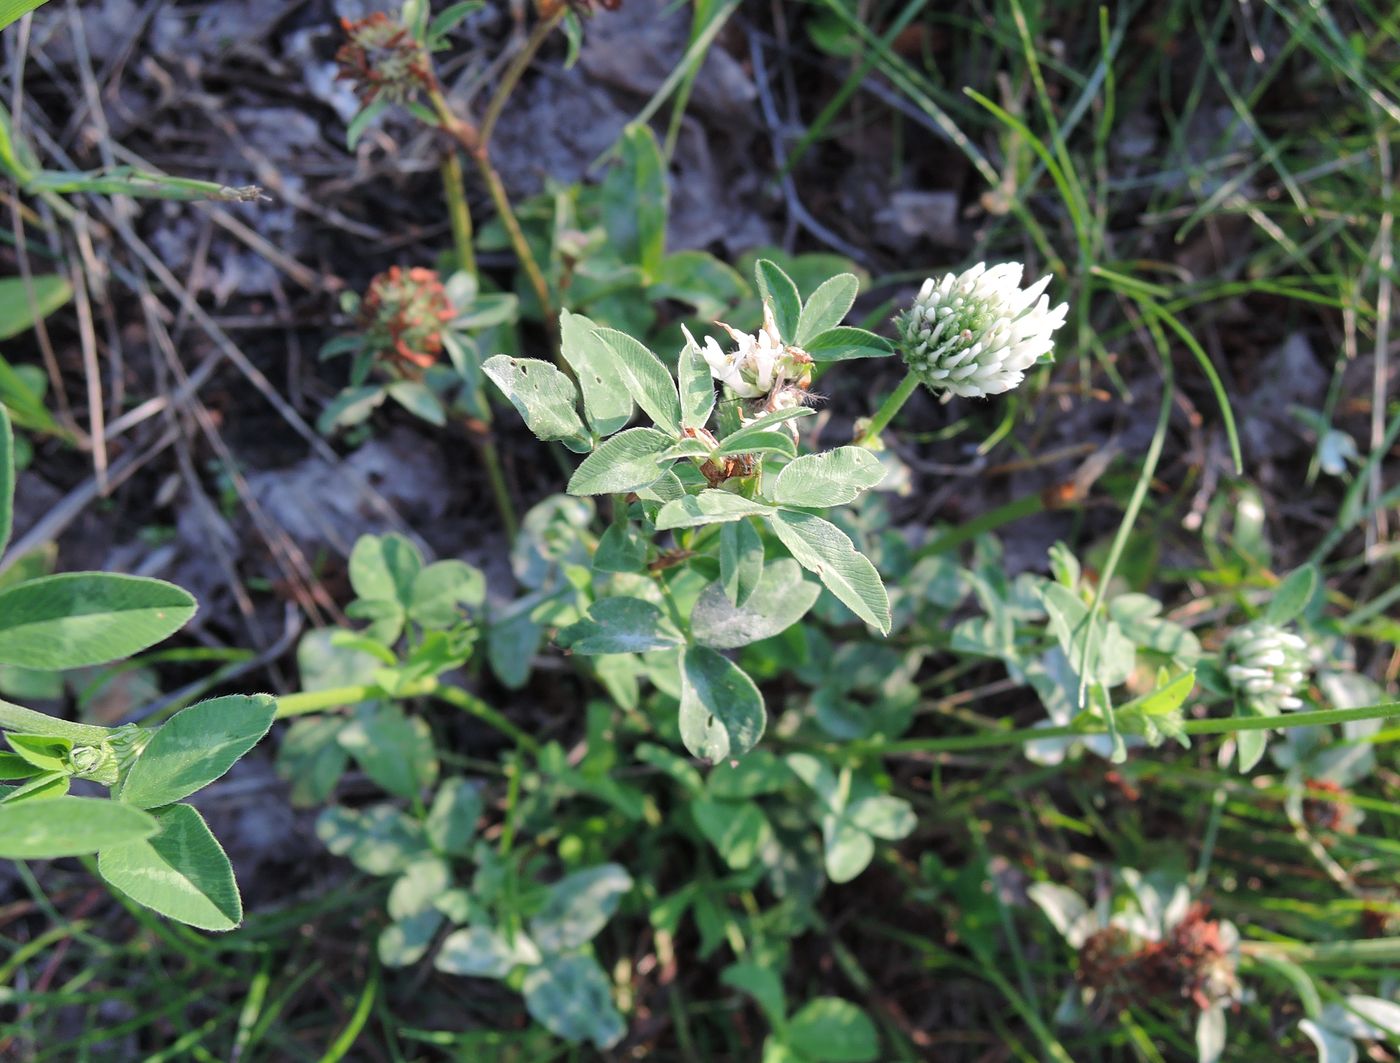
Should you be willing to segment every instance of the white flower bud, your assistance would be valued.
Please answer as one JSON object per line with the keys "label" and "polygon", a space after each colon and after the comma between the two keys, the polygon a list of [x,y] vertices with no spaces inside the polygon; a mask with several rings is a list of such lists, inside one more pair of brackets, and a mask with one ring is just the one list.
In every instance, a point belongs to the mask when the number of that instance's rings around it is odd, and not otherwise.
{"label": "white flower bud", "polygon": [[1051,357],[1052,333],[1063,325],[1068,306],[1063,303],[1051,310],[1044,292],[1051,277],[1045,277],[1023,290],[1019,287],[1024,266],[1013,262],[987,268],[983,262],[964,272],[926,280],[912,306],[898,318],[904,361],[931,389],[965,397],[981,397],[1001,393],[1017,386],[1031,366]]}
{"label": "white flower bud", "polygon": [[784,344],[778,332],[771,308],[765,304],[763,328],[755,335],[742,333],[721,322],[717,323],[728,332],[736,344],[735,351],[726,354],[713,338],[707,338],[705,346],[701,348],[686,329],[687,342],[697,349],[709,366],[713,377],[741,399],[759,399],[794,386],[805,390],[811,379],[811,359],[799,348]]}
{"label": "white flower bud", "polygon": [[1303,703],[1297,695],[1305,684],[1308,670],[1307,643],[1298,635],[1262,621],[1255,621],[1236,630],[1225,643],[1222,652],[1225,675],[1242,699],[1261,714],[1276,715],[1282,710],[1300,708]]}

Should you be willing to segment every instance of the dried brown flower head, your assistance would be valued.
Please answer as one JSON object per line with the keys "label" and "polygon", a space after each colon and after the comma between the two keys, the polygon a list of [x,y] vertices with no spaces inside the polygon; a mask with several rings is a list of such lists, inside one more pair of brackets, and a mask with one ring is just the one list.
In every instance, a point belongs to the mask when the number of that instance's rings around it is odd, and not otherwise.
{"label": "dried brown flower head", "polygon": [[436,271],[424,268],[412,268],[406,271],[396,266],[375,277],[366,292],[361,311],[367,347],[413,373],[433,365],[443,350],[442,327],[456,316],[456,312]]}
{"label": "dried brown flower head", "polygon": [[381,11],[358,20],[341,19],[347,40],[335,57],[340,69],[336,78],[352,82],[362,104],[366,106],[380,99],[402,103],[431,88],[433,81],[432,67],[426,48],[414,38],[409,28]]}

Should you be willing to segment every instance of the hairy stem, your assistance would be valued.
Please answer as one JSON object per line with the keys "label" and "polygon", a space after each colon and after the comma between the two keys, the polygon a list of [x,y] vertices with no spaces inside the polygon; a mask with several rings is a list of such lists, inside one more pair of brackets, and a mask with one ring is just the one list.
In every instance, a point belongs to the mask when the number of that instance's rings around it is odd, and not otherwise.
{"label": "hairy stem", "polygon": [[80,744],[98,744],[108,739],[113,732],[109,728],[75,723],[58,719],[43,713],[6,702],[0,700],[0,730],[69,739]]}

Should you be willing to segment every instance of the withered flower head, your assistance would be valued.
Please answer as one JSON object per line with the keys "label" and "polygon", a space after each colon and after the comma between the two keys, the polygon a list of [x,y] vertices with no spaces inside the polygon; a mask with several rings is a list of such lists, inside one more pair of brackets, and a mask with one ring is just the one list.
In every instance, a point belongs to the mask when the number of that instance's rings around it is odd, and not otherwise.
{"label": "withered flower head", "polygon": [[443,349],[442,326],[456,317],[456,312],[436,271],[424,268],[412,268],[406,271],[396,266],[374,277],[362,303],[362,323],[367,348],[411,371],[425,369],[434,364]]}
{"label": "withered flower head", "polygon": [[381,99],[402,104],[431,87],[433,76],[427,49],[412,36],[409,28],[383,12],[377,12],[359,20],[341,19],[347,40],[334,57],[340,68],[336,79],[352,82],[362,104],[366,106]]}

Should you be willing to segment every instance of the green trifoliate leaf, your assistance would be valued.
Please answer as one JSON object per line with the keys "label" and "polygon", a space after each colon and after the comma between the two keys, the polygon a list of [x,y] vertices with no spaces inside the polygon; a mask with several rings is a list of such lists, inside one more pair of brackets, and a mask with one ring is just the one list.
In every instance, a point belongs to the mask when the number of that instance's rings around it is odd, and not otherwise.
{"label": "green trifoliate leaf", "polygon": [[69,769],[68,755],[74,744],[71,739],[49,736],[18,733],[6,733],[5,739],[17,755],[39,771],[66,773]]}
{"label": "green trifoliate leaf", "polygon": [[142,577],[100,573],[70,573],[29,580],[0,592],[0,664],[47,670],[61,670],[92,665],[130,656],[175,633],[196,613],[196,602],[188,593],[171,584]]}
{"label": "green trifoliate leaf", "polygon": [[435,909],[428,909],[402,917],[383,929],[377,938],[377,954],[381,963],[388,968],[402,968],[417,963],[428,951],[438,930],[444,922],[444,916]]}
{"label": "green trifoliate leaf", "polygon": [[727,491],[712,489],[668,502],[657,512],[656,527],[658,531],[686,528],[739,520],[746,516],[767,514],[772,511],[772,507]]}
{"label": "green trifoliate leaf", "polygon": [[383,536],[362,536],[355,543],[349,563],[349,578],[356,594],[360,599],[394,601],[406,607],[412,600],[414,581],[421,571],[423,564],[422,555],[414,544],[404,536],[393,533]]}
{"label": "green trifoliate leaf", "polygon": [[830,591],[859,617],[876,628],[883,634],[888,634],[892,621],[887,592],[873,564],[856,550],[849,537],[833,524],[811,514],[777,509],[768,515],[771,527],[799,564],[816,574]]}
{"label": "green trifoliate leaf", "polygon": [[459,560],[451,559],[432,563],[420,571],[414,579],[407,607],[408,616],[422,626],[431,629],[446,629],[461,620],[461,606],[480,606],[485,600],[485,579],[481,571]]}
{"label": "green trifoliate leaf", "polygon": [[657,427],[675,438],[680,435],[681,411],[676,384],[668,370],[658,357],[637,340],[623,332],[599,327],[595,332],[611,349],[625,386],[632,398],[652,420]]}
{"label": "green trifoliate leaf", "polygon": [[777,1029],[785,1025],[786,1004],[781,979],[771,967],[752,963],[742,963],[729,966],[721,973],[720,980],[725,985],[745,993],[752,997],[758,1004],[771,1026]]}
{"label": "green trifoliate leaf", "polygon": [[[722,438],[727,440],[740,432],[753,432],[767,430],[787,421],[815,415],[816,411],[810,407],[798,406],[761,414],[741,426],[737,425]],[[726,407],[734,406],[732,403],[725,403]]]}
{"label": "green trifoliate leaf", "polygon": [[658,607],[642,599],[625,597],[597,599],[590,607],[586,618],[560,632],[559,642],[574,653],[587,655],[638,652],[670,648],[683,644],[684,638]]}
{"label": "green trifoliate leaf", "polygon": [[561,353],[574,372],[583,393],[584,409],[593,430],[600,438],[612,435],[626,425],[633,413],[633,403],[611,345],[597,334],[597,326],[586,317],[563,310],[560,317]]}
{"label": "green trifoliate leaf", "polygon": [[538,947],[522,932],[517,932],[508,940],[504,934],[488,927],[469,927],[452,933],[445,939],[434,963],[437,969],[446,973],[474,977],[503,979],[517,966],[533,967],[541,963],[542,957]]}
{"label": "green trifoliate leaf", "polygon": [[695,642],[718,649],[737,648],[780,633],[801,619],[815,603],[820,593],[819,586],[805,580],[798,564],[788,559],[781,559],[765,565],[756,589],[742,606],[733,605],[720,582],[712,583],[699,595],[691,615],[691,627]]}
{"label": "green trifoliate leaf", "polygon": [[890,356],[895,349],[892,343],[884,338],[865,330],[849,326],[843,326],[829,329],[815,336],[804,345],[804,349],[815,362],[824,362]]}
{"label": "green trifoliate leaf", "polygon": [[624,868],[616,864],[605,864],[569,874],[551,887],[543,908],[529,922],[531,940],[546,954],[563,952],[584,945],[595,937],[615,912],[622,898],[633,887],[633,880]]}
{"label": "green trifoliate leaf", "polygon": [[703,646],[690,646],[682,656],[681,688],[679,723],[682,740],[692,755],[713,763],[748,752],[760,739],[766,725],[766,714],[762,697],[752,679],[735,664],[714,650]]}
{"label": "green trifoliate leaf", "polygon": [[153,734],[128,772],[119,794],[121,802],[141,808],[156,808],[178,801],[221,777],[268,732],[275,715],[276,701],[268,695],[232,695],[204,701],[179,712]]}
{"label": "green trifoliate leaf", "polygon": [[153,812],[159,832],[142,840],[103,846],[98,855],[98,873],[110,885],[136,901],[172,919],[206,930],[223,931],[234,929],[242,920],[241,901],[230,861],[196,809],[189,805],[177,804]]}
{"label": "green trifoliate leaf", "polygon": [[66,795],[70,788],[70,775],[65,772],[41,772],[18,787],[6,788],[0,798],[0,805],[25,803],[27,808],[36,801],[47,801]]}
{"label": "green trifoliate leaf", "polygon": [[720,581],[726,597],[735,606],[743,606],[755,591],[763,575],[765,560],[763,543],[752,522],[745,519],[724,524],[720,533]]}
{"label": "green trifoliate leaf", "polygon": [[477,787],[461,778],[445,780],[439,787],[425,823],[427,835],[434,848],[447,855],[466,855],[476,831],[476,825],[482,811],[482,801]]}
{"label": "green trifoliate leaf", "polygon": [[407,716],[397,705],[383,706],[370,714],[356,718],[342,729],[338,739],[341,745],[379,786],[390,793],[409,799],[416,797],[436,780],[438,768],[430,727],[420,718]]}
{"label": "green trifoliate leaf", "polygon": [[524,1000],[531,1016],[558,1037],[574,1043],[589,1040],[602,1051],[617,1044],[625,1034],[626,1027],[612,1000],[611,989],[604,971],[591,956],[575,954],[557,958],[528,970],[523,983]]}
{"label": "green trifoliate leaf", "polygon": [[809,297],[802,309],[794,341],[800,348],[820,334],[840,325],[851,308],[859,291],[859,281],[853,274],[843,273],[826,280]]}
{"label": "green trifoliate leaf", "polygon": [[657,272],[664,256],[666,223],[668,211],[667,166],[651,129],[644,123],[632,123],[627,126],[618,144],[618,163],[607,173],[602,189],[603,223],[608,235],[609,248],[625,262],[638,266],[649,280]]}
{"label": "green trifoliate leaf", "polygon": [[514,405],[532,432],[541,440],[559,440],[576,453],[588,450],[587,433],[575,409],[577,394],[573,384],[566,375],[549,363],[535,359],[519,359],[497,354],[483,364],[483,370]]}
{"label": "green trifoliate leaf", "polygon": [[797,287],[788,275],[775,263],[767,259],[759,259],[755,264],[755,276],[761,300],[771,311],[780,336],[785,343],[792,344],[796,342],[802,310],[802,304]]}
{"label": "green trifoliate leaf", "polygon": [[655,429],[638,427],[624,431],[604,441],[578,467],[568,484],[568,492],[575,495],[587,495],[632,492],[646,487],[661,479],[666,470],[662,466],[662,455],[675,443],[673,438]]}
{"label": "green trifoliate leaf", "polygon": [[428,851],[422,826],[391,805],[382,804],[361,811],[338,807],[327,808],[317,819],[316,834],[332,854],[347,857],[360,869],[371,875],[382,876],[402,871]]}
{"label": "green trifoliate leaf", "polygon": [[648,543],[629,522],[611,524],[601,537],[593,559],[594,571],[614,573],[637,572],[646,563]]}
{"label": "green trifoliate leaf", "polygon": [[[7,339],[34,328],[37,318],[41,319],[48,316],[68,302],[74,293],[67,278],[59,274],[43,274],[28,277],[8,277],[0,279],[0,340]],[[6,8],[16,6],[12,0],[8,4],[0,3],[0,27],[8,21]],[[29,0],[20,0],[20,11],[39,6]]]}
{"label": "green trifoliate leaf", "polygon": [[775,503],[802,507],[825,508],[849,503],[865,491],[878,485],[887,475],[877,456],[864,447],[846,446],[822,453],[798,457],[779,472],[769,493]]}
{"label": "green trifoliate leaf", "polygon": [[431,389],[421,381],[401,380],[390,383],[385,386],[385,393],[408,412],[430,424],[440,427],[446,425],[446,415],[441,402]]}

